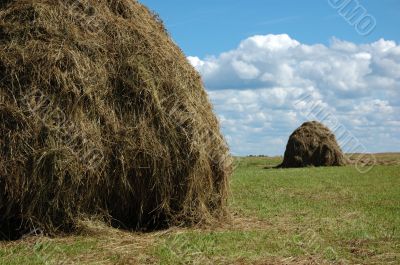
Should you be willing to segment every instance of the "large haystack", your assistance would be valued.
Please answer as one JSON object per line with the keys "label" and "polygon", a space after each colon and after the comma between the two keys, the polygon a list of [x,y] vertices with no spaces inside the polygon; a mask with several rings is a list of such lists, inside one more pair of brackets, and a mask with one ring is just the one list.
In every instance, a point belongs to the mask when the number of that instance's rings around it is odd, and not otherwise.
{"label": "large haystack", "polygon": [[333,133],[324,125],[316,121],[307,122],[293,132],[289,139],[287,144],[283,162],[279,167],[288,168],[314,166],[341,166],[345,164],[345,158],[339,146]]}
{"label": "large haystack", "polygon": [[51,233],[73,229],[81,216],[101,216],[122,227],[133,228],[152,228],[162,225],[188,223],[211,220],[224,214],[227,194],[227,179],[230,171],[228,150],[198,73],[190,65],[181,51],[173,42],[157,17],[138,2],[131,0],[74,0],[70,1],[40,0],[9,0],[0,4],[0,226],[22,230],[39,228]]}

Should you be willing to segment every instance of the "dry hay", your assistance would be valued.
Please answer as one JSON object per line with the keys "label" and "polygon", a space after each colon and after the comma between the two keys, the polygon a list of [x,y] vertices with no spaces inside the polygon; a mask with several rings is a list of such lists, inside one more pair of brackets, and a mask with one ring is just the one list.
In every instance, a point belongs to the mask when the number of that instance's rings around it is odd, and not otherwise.
{"label": "dry hay", "polygon": [[342,166],[346,164],[346,160],[339,146],[333,133],[324,125],[316,121],[310,121],[312,122],[307,122],[293,132],[289,139],[287,144],[283,162],[279,167],[285,168],[289,168],[313,166]]}
{"label": "dry hay", "polygon": [[77,1],[33,0],[5,1],[0,6],[0,214],[0,225],[6,232],[21,231],[38,228],[50,233],[74,229],[80,216],[96,215],[124,228],[152,228],[164,225],[188,224],[212,220],[225,216],[228,189],[227,180],[230,173],[230,156],[200,77],[168,35],[159,18],[138,2],[130,0],[97,0]]}

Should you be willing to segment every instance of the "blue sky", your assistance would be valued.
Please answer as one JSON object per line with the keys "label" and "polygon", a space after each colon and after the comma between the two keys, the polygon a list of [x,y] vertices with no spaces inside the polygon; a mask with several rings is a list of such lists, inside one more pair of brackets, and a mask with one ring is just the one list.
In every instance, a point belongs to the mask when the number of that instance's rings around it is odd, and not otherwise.
{"label": "blue sky", "polygon": [[187,55],[194,55],[202,57],[206,55],[214,55],[233,48],[242,40],[250,36],[260,34],[280,34],[285,33],[303,43],[309,44],[322,43],[328,43],[332,36],[349,41],[360,43],[371,42],[383,37],[400,42],[400,32],[397,27],[400,23],[400,0],[379,0],[359,1],[377,20],[377,28],[369,37],[360,36],[330,5],[327,0],[307,0],[303,1],[295,0],[201,0],[197,1],[179,0],[162,1],[158,0],[142,0],[142,2],[160,15],[174,39]]}
{"label": "blue sky", "polygon": [[[235,155],[259,154],[278,155],[283,153],[287,139],[291,132],[304,121],[313,118],[295,107],[302,95],[308,94],[338,120],[363,148],[357,150],[372,152],[400,151],[400,32],[397,28],[400,24],[400,0],[350,0],[349,9],[358,4],[367,11],[366,21],[376,20],[376,26],[367,36],[355,26],[350,25],[327,0],[309,0],[305,1],[291,0],[204,0],[200,1],[170,0],[142,0],[141,2],[159,14],[173,38],[186,54],[189,60],[202,76],[216,112],[220,118],[223,131]],[[341,146],[346,150],[352,150],[352,146]],[[329,0],[339,4],[345,0]]]}

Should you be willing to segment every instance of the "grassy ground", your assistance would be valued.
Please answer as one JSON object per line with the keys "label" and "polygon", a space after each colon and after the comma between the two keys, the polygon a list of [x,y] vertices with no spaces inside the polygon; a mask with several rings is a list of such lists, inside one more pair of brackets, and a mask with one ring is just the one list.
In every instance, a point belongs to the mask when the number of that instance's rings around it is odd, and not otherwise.
{"label": "grassy ground", "polygon": [[175,228],[154,233],[140,234],[112,229],[100,224],[90,223],[86,232],[79,235],[61,238],[30,237],[16,242],[0,242],[0,264],[400,264],[400,165],[378,165],[366,174],[360,174],[354,167],[290,169],[273,169],[269,167],[279,163],[279,158],[240,158],[237,162],[235,173],[232,179],[232,194],[230,204],[233,215],[230,224],[220,224],[213,228],[193,229]]}

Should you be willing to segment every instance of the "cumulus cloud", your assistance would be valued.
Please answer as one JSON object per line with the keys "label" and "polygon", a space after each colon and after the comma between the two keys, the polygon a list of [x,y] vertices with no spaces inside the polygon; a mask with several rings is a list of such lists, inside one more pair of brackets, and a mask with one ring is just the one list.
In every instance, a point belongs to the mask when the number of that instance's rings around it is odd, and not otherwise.
{"label": "cumulus cloud", "polygon": [[235,154],[281,154],[285,149],[284,143],[292,130],[309,118],[302,115],[294,105],[301,95],[308,94],[315,100],[319,100],[321,104],[338,118],[371,151],[400,151],[400,122],[398,117],[400,106],[400,47],[393,41],[381,40],[368,44],[357,44],[333,38],[328,46],[320,44],[310,45],[303,44],[285,34],[278,35],[253,36],[242,41],[237,48],[215,56],[205,58],[187,57],[193,66],[200,72],[219,116],[225,133]]}

